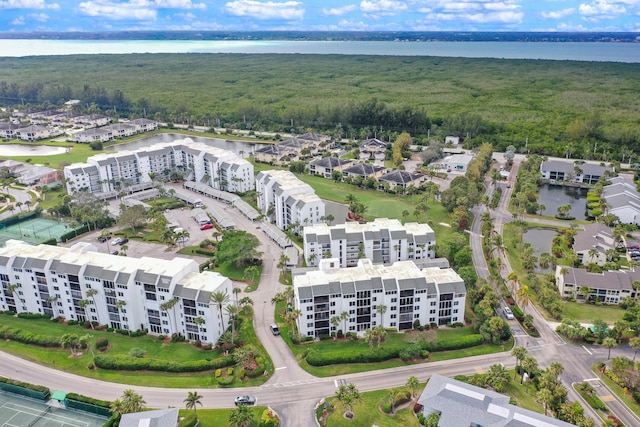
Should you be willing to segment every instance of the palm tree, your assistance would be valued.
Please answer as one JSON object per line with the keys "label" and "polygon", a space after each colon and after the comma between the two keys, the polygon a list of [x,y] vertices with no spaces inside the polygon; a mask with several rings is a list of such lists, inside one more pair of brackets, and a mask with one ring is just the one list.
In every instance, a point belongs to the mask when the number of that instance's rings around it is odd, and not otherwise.
{"label": "palm tree", "polygon": [[602,345],[608,348],[608,358],[606,359],[610,359],[611,350],[612,348],[617,346],[617,342],[614,338],[608,337],[603,340]]}
{"label": "palm tree", "polygon": [[373,350],[373,341],[375,337],[375,333],[373,329],[366,329],[364,332],[364,337],[365,339],[368,343],[370,350]]}
{"label": "palm tree", "polygon": [[290,260],[288,256],[284,253],[281,253],[277,267],[281,269],[281,277],[285,278],[287,264]]}
{"label": "palm tree", "polygon": [[198,403],[201,407],[202,405],[201,399],[204,397],[201,395],[199,395],[197,391],[192,391],[194,392],[188,392],[188,397],[183,401],[185,404],[186,409],[192,409],[194,410],[194,414],[197,420],[197,407]]}
{"label": "palm tree", "polygon": [[405,385],[409,390],[411,393],[412,397],[415,397],[418,389],[420,385],[418,378],[414,376],[410,376],[412,377],[409,377],[406,384]]}
{"label": "palm tree", "polygon": [[169,316],[172,321],[173,325],[173,332],[177,334],[177,326],[175,322],[175,316],[173,317],[170,316],[169,310],[173,311],[175,306],[178,302],[178,298],[172,298],[172,299],[160,304],[159,308],[161,309],[159,310],[166,312]]}
{"label": "palm tree", "polygon": [[402,214],[403,220],[403,224],[405,224],[407,219],[410,214],[408,210],[403,210],[401,216]]}
{"label": "palm tree", "polygon": [[[340,322],[340,317],[338,316],[332,316],[330,320],[331,325],[337,330],[337,328]],[[338,340],[337,339],[337,333],[336,333],[332,336],[334,336],[334,341]]]}
{"label": "palm tree", "polygon": [[[95,307],[96,306],[97,307],[96,303],[95,300],[95,295],[98,294],[98,290],[94,288],[92,288],[87,290],[86,295],[88,297],[92,299]],[[98,321],[99,324],[100,322],[99,315],[99,311],[96,307],[96,314]],[[92,322],[91,325],[92,329],[96,329],[95,328]]]}
{"label": "palm tree", "polygon": [[512,293],[515,293],[518,287],[519,279],[518,275],[514,272],[512,271],[506,278],[507,281],[511,284],[510,289]]}
{"label": "palm tree", "polygon": [[527,354],[528,352],[526,348],[521,346],[517,346],[512,349],[511,355],[515,356],[517,361],[516,368],[514,371],[514,379],[515,381],[517,371],[517,367],[521,364],[521,362]]}
{"label": "palm tree", "polygon": [[376,312],[379,314],[380,314],[381,319],[380,324],[382,327],[384,324],[384,315],[387,311],[387,306],[383,304],[379,304],[376,308]]}
{"label": "palm tree", "polygon": [[127,255],[128,245],[124,244],[125,245],[121,245],[120,255],[126,257]]}
{"label": "palm tree", "polygon": [[343,333],[346,334],[347,332],[347,328],[346,321],[349,320],[350,316],[349,312],[348,311],[344,311],[340,313],[340,318],[344,323]]}
{"label": "palm tree", "polygon": [[236,323],[237,317],[239,313],[239,309],[237,305],[234,305],[230,304],[225,307],[225,311],[226,311],[229,317],[229,321],[231,325],[231,329],[232,337],[231,343],[233,346],[234,342],[234,338],[236,333],[235,330]]}
{"label": "palm tree", "polygon": [[232,426],[237,427],[249,427],[253,422],[253,415],[251,411],[248,406],[244,405],[239,405],[232,411],[229,417],[229,422]]}
{"label": "palm tree", "polygon": [[354,405],[362,400],[361,394],[352,382],[348,385],[341,385],[338,391],[336,391],[336,397],[339,402],[344,405],[346,410],[346,414],[348,418],[352,418],[353,414],[352,410]]}
{"label": "palm tree", "polygon": [[387,332],[382,325],[381,325],[374,327],[374,334],[377,340],[377,349],[380,349],[380,345],[387,335]]}
{"label": "palm tree", "polygon": [[530,301],[530,294],[528,285],[521,285],[517,291],[516,294],[519,301],[522,306],[522,310],[524,314],[524,312]]}
{"label": "palm tree", "polygon": [[210,298],[212,302],[214,302],[218,307],[218,311],[220,316],[222,329],[220,330],[225,331],[223,312],[223,305],[228,302],[229,297],[226,291],[217,291],[212,294]]}
{"label": "palm tree", "polygon": [[238,305],[238,294],[241,293],[241,289],[237,287],[235,287],[232,289],[232,293],[233,293],[235,297],[236,305]]}
{"label": "palm tree", "polygon": [[387,391],[387,395],[385,397],[386,401],[390,403],[391,407],[391,413],[393,414],[395,409],[395,405],[397,401],[397,391],[392,388]]}
{"label": "palm tree", "polygon": [[124,413],[131,413],[138,412],[142,411],[145,407],[146,403],[141,395],[137,393],[131,389],[126,389],[120,399],[126,412]]}

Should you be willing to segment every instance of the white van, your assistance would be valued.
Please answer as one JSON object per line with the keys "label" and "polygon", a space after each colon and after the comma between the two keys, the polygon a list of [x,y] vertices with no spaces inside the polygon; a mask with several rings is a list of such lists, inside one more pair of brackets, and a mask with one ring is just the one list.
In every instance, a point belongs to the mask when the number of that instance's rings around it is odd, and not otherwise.
{"label": "white van", "polygon": [[274,336],[280,335],[280,332],[278,327],[277,324],[272,324],[271,323],[270,328]]}
{"label": "white van", "polygon": [[514,316],[510,308],[508,307],[504,307],[503,311],[504,311],[505,316],[507,320],[513,320],[514,318]]}

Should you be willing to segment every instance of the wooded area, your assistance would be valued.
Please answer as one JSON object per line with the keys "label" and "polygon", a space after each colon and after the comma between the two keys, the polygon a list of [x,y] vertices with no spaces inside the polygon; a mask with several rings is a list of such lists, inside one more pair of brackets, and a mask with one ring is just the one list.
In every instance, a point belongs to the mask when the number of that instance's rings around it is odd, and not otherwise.
{"label": "wooded area", "polygon": [[78,55],[49,57],[0,58],[0,103],[4,105],[60,103],[70,99],[82,99],[83,107],[116,113],[120,116],[143,116],[169,122],[278,131],[310,129],[355,138],[375,136],[388,140],[403,131],[422,136],[417,142],[434,136],[455,135],[470,137],[473,146],[490,141],[498,151],[512,144],[520,150],[552,155],[610,160],[621,157],[620,146],[640,152],[640,68],[635,64],[563,61],[450,58],[318,55],[171,54],[147,54],[143,55]]}

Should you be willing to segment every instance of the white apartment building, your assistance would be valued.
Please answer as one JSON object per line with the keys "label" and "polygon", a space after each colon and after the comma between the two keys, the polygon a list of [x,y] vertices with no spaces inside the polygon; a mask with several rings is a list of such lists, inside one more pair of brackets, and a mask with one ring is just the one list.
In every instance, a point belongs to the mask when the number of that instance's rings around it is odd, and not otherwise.
{"label": "white apartment building", "polygon": [[435,247],[436,241],[435,232],[428,224],[410,223],[403,224],[397,219],[378,218],[371,222],[362,224],[352,222],[331,226],[324,223],[305,227],[303,232],[304,248],[304,256],[308,266],[317,266],[322,258],[338,258],[340,267],[352,267],[358,264],[359,259],[368,258],[375,264],[389,264],[398,261],[435,258]]}
{"label": "white apartment building", "polygon": [[259,208],[263,214],[275,219],[275,224],[281,229],[288,229],[292,224],[301,227],[307,225],[321,223],[325,214],[325,204],[315,193],[312,187],[302,182],[292,172],[280,170],[261,171],[256,177],[257,202]]}
{"label": "white apartment building", "polygon": [[[21,241],[9,240],[5,248],[0,249],[0,309],[18,312],[38,313],[80,321],[96,321],[116,329],[136,330],[147,329],[150,334],[159,335],[181,334],[190,340],[200,340],[205,343],[216,343],[223,332],[218,304],[209,301],[214,292],[225,292],[231,296],[232,283],[229,279],[215,272],[199,272],[199,266],[195,261],[177,257],[171,260],[162,260],[148,257],[132,258],[99,253],[93,245],[80,243],[68,248],[45,245],[32,246]],[[170,310],[162,310],[161,305],[175,298],[178,302]],[[228,326],[228,316],[223,308],[224,326]],[[198,318],[204,321],[199,325],[195,323]]]}
{"label": "white apartment building", "polygon": [[[361,335],[365,330],[379,325],[398,330],[405,330],[413,328],[413,324],[417,319],[423,325],[433,323],[440,325],[464,321],[466,289],[462,279],[452,268],[442,269],[435,267],[420,270],[413,261],[399,261],[390,266],[374,265],[367,259],[360,259],[356,267],[346,268],[335,268],[337,264],[336,260],[328,259],[322,261],[320,270],[311,271],[293,278],[295,308],[302,312],[299,322],[301,335],[317,337],[324,336],[341,329],[345,332],[355,332]],[[331,324],[331,319],[346,311],[350,317],[345,321],[341,320],[338,326]],[[379,305],[386,305],[386,313],[382,314],[377,311]]]}
{"label": "white apartment building", "polygon": [[168,143],[159,143],[133,151],[123,151],[111,154],[102,153],[88,158],[86,163],[76,163],[63,168],[69,194],[83,189],[96,194],[109,194],[132,185],[151,182],[153,175],[166,177],[174,171],[182,172],[187,180],[203,183],[213,188],[231,192],[245,192],[254,189],[254,173],[252,164],[229,151],[195,142],[189,138]]}

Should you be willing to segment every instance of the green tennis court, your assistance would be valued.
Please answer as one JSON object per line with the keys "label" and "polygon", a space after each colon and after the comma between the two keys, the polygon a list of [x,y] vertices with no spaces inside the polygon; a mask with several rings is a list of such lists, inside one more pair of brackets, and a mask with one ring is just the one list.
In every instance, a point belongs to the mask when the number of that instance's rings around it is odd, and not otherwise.
{"label": "green tennis court", "polygon": [[59,408],[50,406],[44,403],[22,397],[4,392],[0,392],[0,427],[101,427],[106,423],[107,419],[103,417],[98,417],[87,413]]}
{"label": "green tennis court", "polygon": [[44,218],[33,218],[19,223],[8,226],[0,226],[0,243],[10,239],[22,240],[29,243],[38,244],[42,242],[53,238],[57,238],[71,230],[66,223],[50,219]]}

